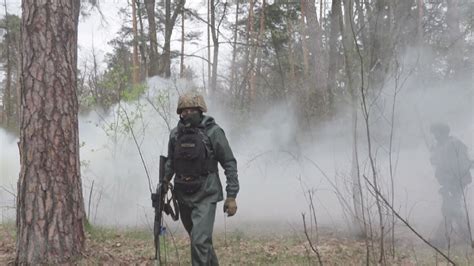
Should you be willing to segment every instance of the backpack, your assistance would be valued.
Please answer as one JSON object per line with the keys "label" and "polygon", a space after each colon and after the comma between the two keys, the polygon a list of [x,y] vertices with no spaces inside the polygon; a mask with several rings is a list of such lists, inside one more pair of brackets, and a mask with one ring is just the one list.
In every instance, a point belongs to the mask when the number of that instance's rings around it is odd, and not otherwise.
{"label": "backpack", "polygon": [[205,128],[201,127],[182,127],[178,129],[175,142],[173,163],[176,174],[175,181],[175,189],[183,192],[187,194],[192,194],[198,191],[201,187],[208,175],[213,172],[217,172],[217,163],[214,158],[211,142]]}

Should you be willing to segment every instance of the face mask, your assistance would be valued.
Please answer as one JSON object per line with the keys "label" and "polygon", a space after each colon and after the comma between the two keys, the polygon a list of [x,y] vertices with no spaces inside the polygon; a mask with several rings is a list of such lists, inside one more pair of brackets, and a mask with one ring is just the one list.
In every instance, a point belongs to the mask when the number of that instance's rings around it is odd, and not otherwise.
{"label": "face mask", "polygon": [[182,118],[181,119],[183,123],[186,127],[195,127],[199,125],[201,121],[202,117],[200,113],[198,112],[194,113],[191,113]]}

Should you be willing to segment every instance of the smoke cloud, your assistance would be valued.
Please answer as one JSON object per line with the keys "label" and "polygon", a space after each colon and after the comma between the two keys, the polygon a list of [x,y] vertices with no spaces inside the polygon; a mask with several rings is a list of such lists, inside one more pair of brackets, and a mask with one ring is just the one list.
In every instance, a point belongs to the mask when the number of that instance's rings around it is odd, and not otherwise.
{"label": "smoke cloud", "polygon": [[[270,110],[257,114],[244,123],[233,121],[226,108],[208,101],[209,113],[225,131],[238,162],[241,191],[237,199],[239,208],[236,216],[225,220],[228,228],[238,228],[243,224],[301,224],[301,212],[308,212],[307,194],[308,190],[314,191],[314,202],[320,225],[346,228],[351,222],[341,204],[341,198],[352,206],[350,175],[352,159],[352,136],[350,108],[342,107],[339,115],[329,122],[311,127],[303,132],[297,122],[296,103],[278,103]],[[447,82],[420,79],[420,75],[414,75],[411,70],[415,63],[405,59],[398,82],[393,78],[389,79],[378,97],[372,98],[369,123],[372,136],[372,151],[375,157],[383,194],[390,197],[389,153],[391,154],[394,178],[395,208],[426,234],[431,234],[441,219],[439,187],[430,164],[428,147],[433,141],[428,130],[430,123],[442,121],[451,125],[451,132],[468,146],[472,159],[474,121],[472,77]],[[192,85],[185,82],[153,78],[148,81],[147,95],[136,101],[117,105],[107,111],[97,109],[79,115],[83,188],[86,210],[92,223],[117,226],[151,226],[153,219],[153,211],[151,207],[149,185],[135,142],[131,136],[125,113],[133,125],[133,131],[138,142],[151,179],[151,188],[155,188],[158,177],[158,163],[160,153],[166,155],[169,130],[168,125],[172,127],[178,122],[175,108],[178,95]],[[14,219],[14,196],[19,170],[17,138],[0,129],[0,186],[0,206],[2,221]],[[361,172],[371,178],[366,133],[363,117],[358,107],[358,147]],[[395,107],[392,149],[390,152],[390,130],[392,105],[395,98]],[[224,217],[220,202],[216,219],[218,229],[223,226]],[[468,192],[469,213],[474,213],[472,187]],[[220,176],[225,186],[225,176],[220,168]],[[402,59],[412,58],[410,52]],[[146,99],[154,101],[154,108]]]}

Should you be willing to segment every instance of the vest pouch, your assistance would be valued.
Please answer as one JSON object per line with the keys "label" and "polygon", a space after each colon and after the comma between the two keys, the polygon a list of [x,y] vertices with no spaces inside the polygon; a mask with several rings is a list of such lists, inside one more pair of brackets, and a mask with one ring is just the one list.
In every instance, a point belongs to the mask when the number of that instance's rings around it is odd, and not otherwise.
{"label": "vest pouch", "polygon": [[195,193],[200,190],[204,182],[203,178],[190,176],[186,177],[182,177],[176,176],[174,182],[174,188],[175,190],[183,193],[189,195],[191,195]]}

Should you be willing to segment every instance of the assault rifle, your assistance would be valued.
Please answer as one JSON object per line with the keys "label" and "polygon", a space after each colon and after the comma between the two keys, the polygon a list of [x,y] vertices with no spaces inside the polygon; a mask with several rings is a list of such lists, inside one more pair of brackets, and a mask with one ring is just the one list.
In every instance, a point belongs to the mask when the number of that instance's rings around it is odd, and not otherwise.
{"label": "assault rifle", "polygon": [[[159,172],[159,182],[157,187],[156,192],[151,194],[152,204],[155,210],[154,227],[155,260],[159,266],[161,262],[160,249],[160,235],[167,229],[163,225],[163,212],[166,214],[171,216],[174,221],[177,221],[179,218],[179,211],[177,202],[174,196],[172,185],[170,184],[170,180],[165,179],[165,165],[167,158],[161,155],[160,157]],[[167,197],[169,191],[171,191],[171,197]],[[171,206],[171,202],[173,203],[173,207]]]}

